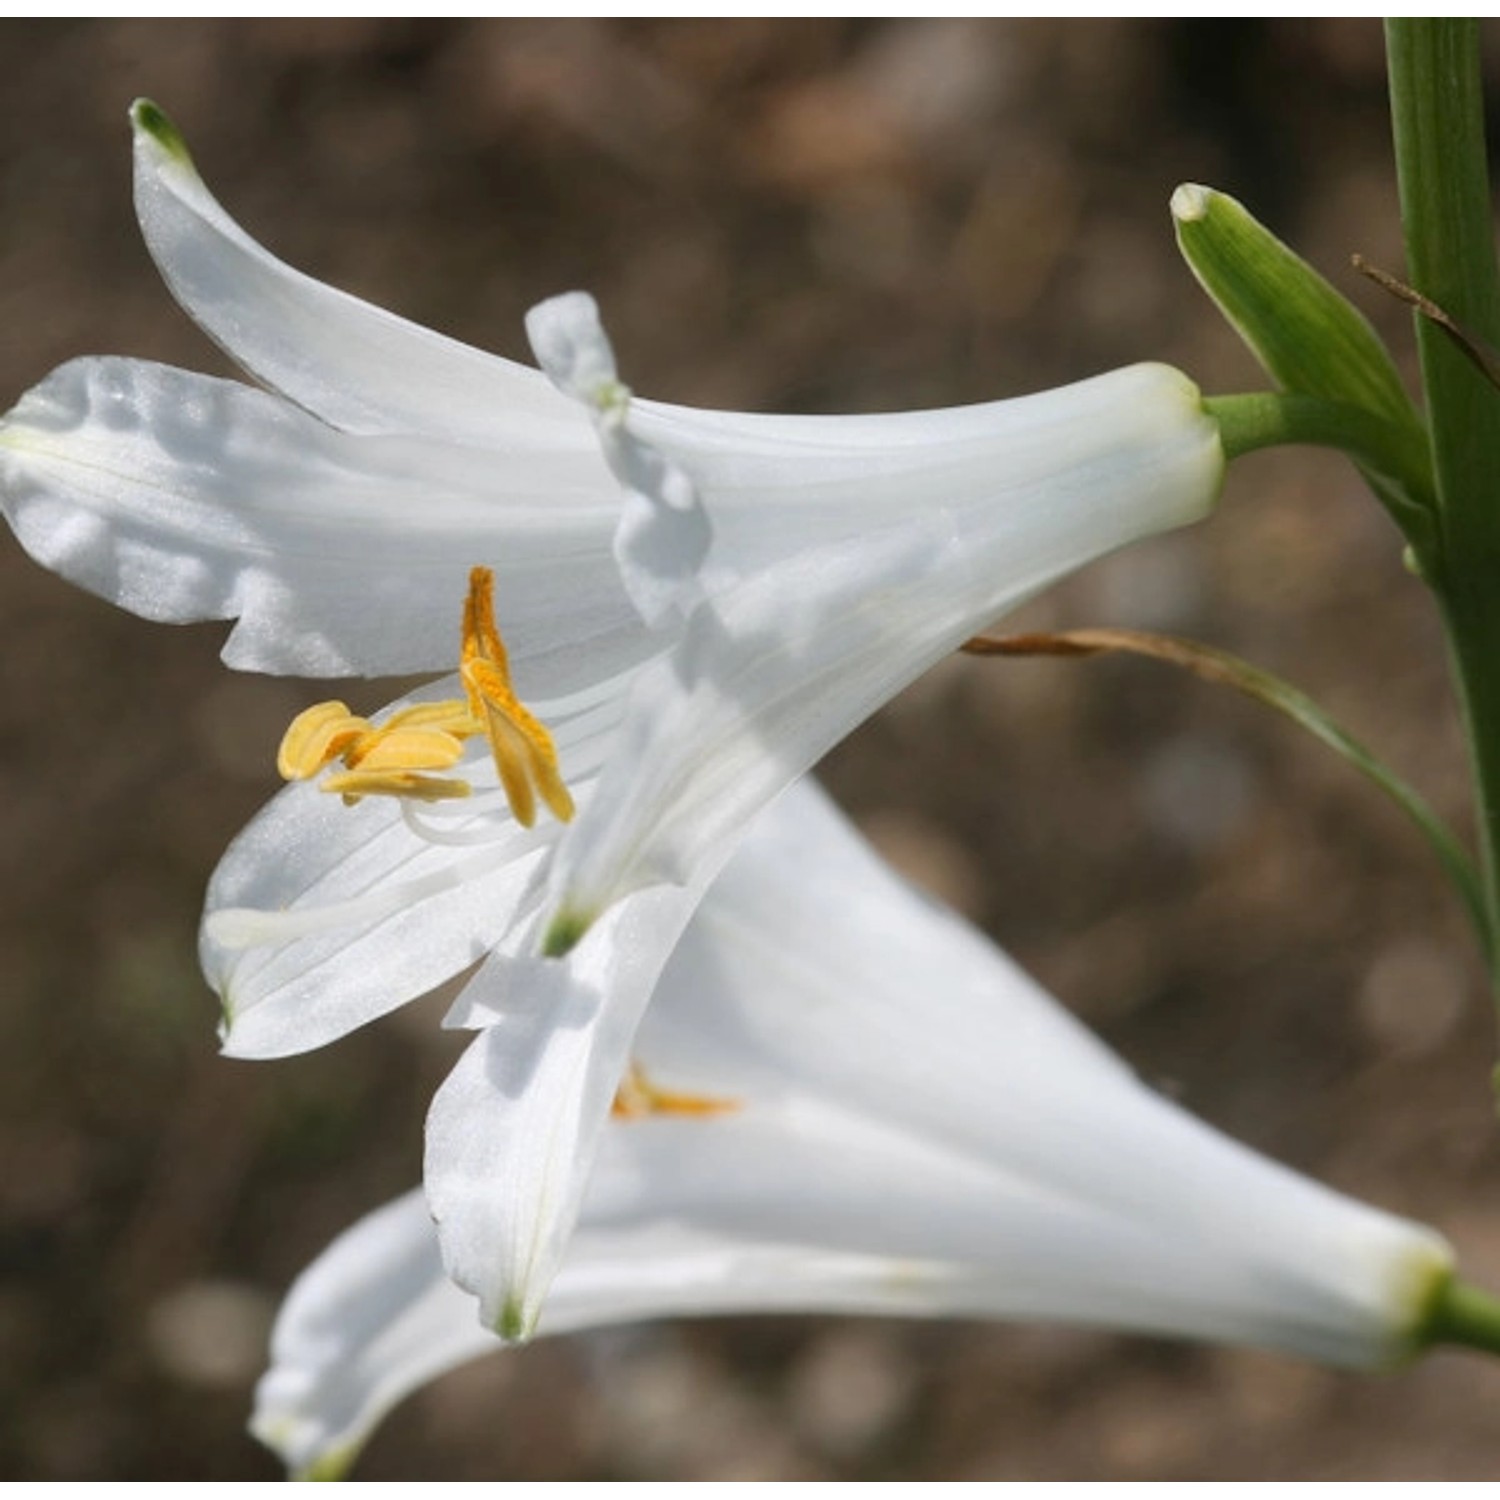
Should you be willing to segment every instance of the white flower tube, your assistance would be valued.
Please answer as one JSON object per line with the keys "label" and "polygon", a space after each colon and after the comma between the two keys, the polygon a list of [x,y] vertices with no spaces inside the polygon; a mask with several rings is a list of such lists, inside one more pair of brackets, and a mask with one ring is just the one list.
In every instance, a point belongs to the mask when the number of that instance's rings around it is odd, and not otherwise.
{"label": "white flower tube", "polygon": [[[823,1310],[1055,1320],[1257,1345],[1347,1366],[1378,1367],[1415,1351],[1428,1312],[1451,1274],[1451,1252],[1435,1233],[1344,1198],[1239,1146],[1155,1094],[977,933],[891,876],[811,783],[801,783],[759,820],[698,909],[658,986],[634,1049],[649,1098],[641,1116],[609,1124],[575,1235],[539,1320],[541,1334],[643,1318],[699,1313]],[[434,1373],[499,1345],[448,1278],[425,1204],[415,1194],[357,1224],[302,1276],[281,1314],[253,1428],[298,1471],[341,1467],[385,1410]],[[429,1182],[451,1267],[472,1276],[510,1229],[507,1196],[494,1178]]]}
{"label": "white flower tube", "polygon": [[[1139,365],[1041,395],[951,410],[857,417],[779,417],[697,411],[634,400],[622,385],[591,300],[576,294],[543,305],[529,323],[547,375],[463,347],[300,275],[251,241],[205,189],[176,130],[145,103],[135,106],[136,198],[146,240],[175,296],[266,391],[126,360],[79,360],[58,370],[0,422],[0,505],[26,548],[69,578],[156,620],[235,619],[225,656],[253,670],[339,675],[460,667],[460,681],[417,696],[444,727],[409,733],[323,705],[288,774],[314,775],[343,753],[353,807],[302,780],[280,795],[231,848],[212,881],[203,931],[202,964],[223,1000],[227,1051],[269,1057],[321,1044],[479,963],[455,1020],[486,1029],[436,1102],[428,1174],[451,1186],[474,1172],[511,1194],[503,1252],[463,1272],[506,1328],[529,1327],[559,1261],[637,1024],[683,926],[753,815],[884,701],[977,629],[1054,580],[1128,541],[1201,518],[1215,501],[1225,460],[1193,384],[1166,366]],[[549,808],[575,821],[532,828],[534,774]],[[354,764],[368,751],[388,756],[377,773]]]}

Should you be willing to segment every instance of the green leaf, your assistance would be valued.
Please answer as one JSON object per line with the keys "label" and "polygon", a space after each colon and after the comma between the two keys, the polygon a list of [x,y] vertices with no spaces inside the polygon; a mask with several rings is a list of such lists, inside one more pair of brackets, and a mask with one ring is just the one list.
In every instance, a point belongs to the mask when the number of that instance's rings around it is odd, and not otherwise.
{"label": "green leaf", "polygon": [[[1394,141],[1410,285],[1475,340],[1500,344],[1500,268],[1496,256],[1486,146],[1480,28],[1474,19],[1389,19],[1386,24]],[[1441,325],[1422,314],[1416,328],[1432,440],[1438,545],[1424,567],[1441,603],[1450,641],[1476,783],[1480,836],[1491,924],[1500,933],[1500,662],[1500,511],[1495,480],[1500,471],[1500,399],[1492,385]],[[1493,975],[1500,1003],[1500,975]]]}
{"label": "green leaf", "polygon": [[1184,668],[1206,680],[1228,685],[1283,714],[1343,758],[1384,792],[1415,824],[1461,896],[1487,956],[1493,951],[1483,889],[1473,864],[1454,835],[1418,793],[1331,718],[1313,699],[1283,680],[1227,652],[1184,638],[1123,629],[1089,629],[1002,637],[979,636],[962,647],[968,654],[1019,656],[1042,655],[1082,657],[1121,652],[1146,656]]}

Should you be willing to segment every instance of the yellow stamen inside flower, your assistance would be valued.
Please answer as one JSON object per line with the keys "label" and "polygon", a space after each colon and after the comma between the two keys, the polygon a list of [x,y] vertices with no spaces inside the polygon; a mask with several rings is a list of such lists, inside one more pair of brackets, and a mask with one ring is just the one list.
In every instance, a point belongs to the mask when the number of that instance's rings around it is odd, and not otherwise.
{"label": "yellow stamen inside flower", "polygon": [[277,770],[285,780],[307,779],[315,775],[334,759],[339,758],[370,727],[368,721],[352,714],[346,705],[339,701],[326,701],[306,709],[293,720],[284,735],[278,751]]}
{"label": "yellow stamen inside flower", "polygon": [[462,620],[460,670],[466,698],[408,705],[377,726],[336,700],[317,704],[297,716],[284,735],[277,756],[278,771],[286,780],[309,780],[339,760],[345,768],[324,779],[320,789],[341,795],[350,806],[369,794],[431,801],[467,797],[473,788],[462,778],[435,776],[459,763],[467,739],[483,733],[489,741],[503,789],[516,820],[528,828],[535,822],[537,793],[562,822],[573,817],[574,802],[562,778],[555,747],[548,731],[518,700],[511,684],[507,655],[494,618],[493,573],[486,567],[473,568]]}
{"label": "yellow stamen inside flower", "polygon": [[316,704],[297,716],[284,735],[277,757],[278,772],[288,780],[310,779],[338,760],[346,769],[327,778],[320,789],[340,794],[350,806],[369,794],[391,795],[428,801],[467,796],[472,790],[467,782],[456,778],[437,778],[424,773],[449,769],[462,757],[464,739],[482,731],[461,700],[409,706],[378,726],[352,712],[340,701]]}
{"label": "yellow stamen inside flower", "polygon": [[640,1064],[632,1059],[618,1087],[610,1112],[615,1119],[634,1120],[662,1114],[680,1116],[703,1117],[733,1112],[740,1108],[739,1100],[665,1090],[652,1083]]}
{"label": "yellow stamen inside flower", "polygon": [[507,655],[494,619],[492,570],[476,566],[471,572],[463,622],[460,673],[472,716],[485,725],[499,777],[516,820],[528,828],[535,822],[537,793],[561,822],[571,820],[575,803],[562,779],[552,738],[543,725],[521,704],[512,687]]}
{"label": "yellow stamen inside flower", "polygon": [[464,798],[471,794],[472,788],[468,782],[460,778],[440,778],[409,769],[356,770],[335,773],[324,780],[319,790],[341,794],[346,805],[353,806],[366,795],[390,795],[428,802]]}

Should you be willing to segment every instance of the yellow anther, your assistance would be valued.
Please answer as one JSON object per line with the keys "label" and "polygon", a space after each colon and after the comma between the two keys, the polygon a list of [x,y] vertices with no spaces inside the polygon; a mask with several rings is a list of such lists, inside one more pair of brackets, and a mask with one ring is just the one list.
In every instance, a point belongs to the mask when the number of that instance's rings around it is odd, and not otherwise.
{"label": "yellow anther", "polygon": [[507,655],[494,619],[493,574],[487,567],[472,568],[462,627],[460,674],[473,718],[484,725],[502,786],[517,822],[529,828],[535,821],[537,794],[561,822],[572,819],[574,802],[562,778],[554,743],[546,728],[518,701],[511,683]]}
{"label": "yellow anther", "polygon": [[368,731],[351,745],[343,758],[347,767],[368,772],[396,770],[412,771],[445,770],[456,764],[463,756],[463,742],[446,730],[388,724]]}
{"label": "yellow anther", "polygon": [[474,718],[464,700],[450,699],[432,702],[412,704],[393,713],[381,727],[386,731],[410,728],[421,728],[441,730],[462,739],[483,732],[483,725]]}
{"label": "yellow anther", "polygon": [[429,776],[422,773],[447,770],[462,758],[464,739],[482,730],[462,699],[412,705],[398,711],[379,727],[335,701],[317,704],[298,715],[284,736],[278,754],[278,769],[287,780],[308,779],[339,759],[346,769],[325,779],[319,789],[341,795],[349,806],[368,795],[389,795],[431,801],[468,796],[472,788],[464,780]]}
{"label": "yellow anther", "polygon": [[611,1109],[612,1116],[618,1119],[636,1120],[656,1115],[703,1117],[733,1112],[740,1108],[739,1100],[665,1090],[652,1083],[639,1063],[632,1059],[618,1087]]}
{"label": "yellow anther", "polygon": [[468,782],[454,778],[440,778],[409,769],[371,770],[362,768],[334,773],[321,782],[320,790],[341,795],[346,804],[352,806],[367,795],[386,795],[425,801],[450,800],[469,796],[472,790]]}
{"label": "yellow anther", "polygon": [[329,701],[314,705],[298,715],[285,732],[278,751],[277,768],[283,778],[289,780],[309,779],[341,755],[371,728],[368,721],[353,714],[343,702]]}

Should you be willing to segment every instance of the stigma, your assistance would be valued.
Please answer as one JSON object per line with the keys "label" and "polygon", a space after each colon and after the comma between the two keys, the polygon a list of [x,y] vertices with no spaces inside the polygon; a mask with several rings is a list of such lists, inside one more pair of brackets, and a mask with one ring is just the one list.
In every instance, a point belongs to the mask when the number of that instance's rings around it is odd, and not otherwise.
{"label": "stigma", "polygon": [[373,794],[429,803],[466,797],[473,791],[469,781],[445,774],[461,761],[468,740],[481,734],[488,740],[500,782],[514,818],[524,827],[534,826],[539,798],[560,821],[570,821],[575,805],[562,776],[555,746],[549,731],[519,700],[512,685],[507,655],[495,618],[493,572],[486,567],[472,568],[462,616],[459,673],[466,697],[402,707],[377,726],[338,700],[316,704],[296,716],[284,735],[277,756],[277,769],[286,780],[308,780],[339,764],[320,784],[320,790],[341,795],[350,806]]}

